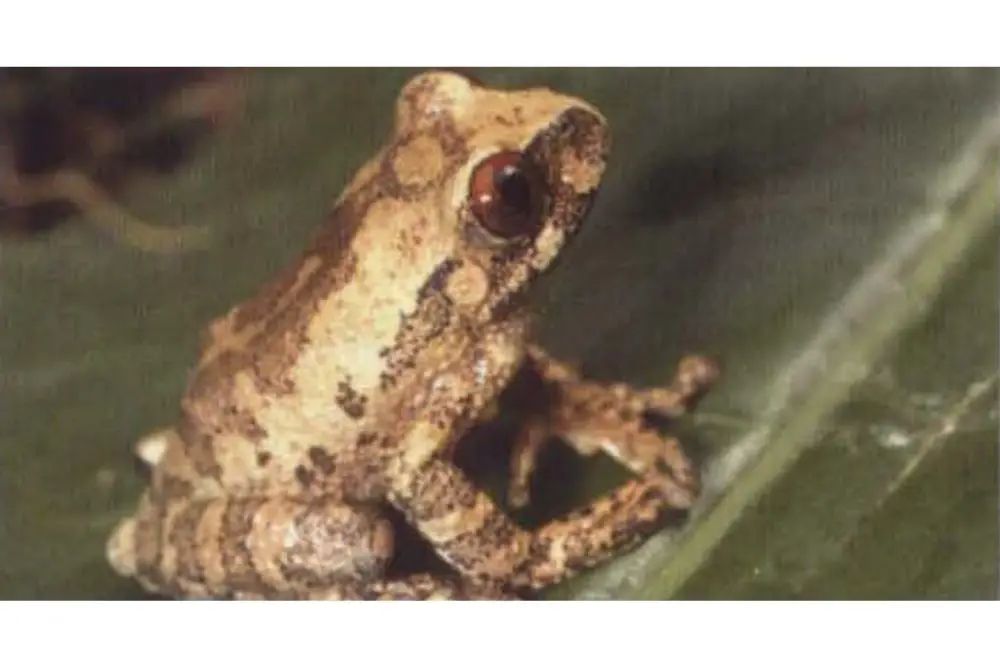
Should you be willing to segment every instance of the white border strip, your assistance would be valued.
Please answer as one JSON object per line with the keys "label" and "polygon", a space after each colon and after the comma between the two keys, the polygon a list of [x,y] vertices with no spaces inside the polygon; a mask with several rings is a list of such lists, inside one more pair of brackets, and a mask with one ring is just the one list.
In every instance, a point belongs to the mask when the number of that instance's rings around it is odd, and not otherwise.
{"label": "white border strip", "polygon": [[437,667],[456,665],[482,667],[521,665],[694,665],[741,664],[759,658],[771,666],[928,665],[978,664],[994,651],[999,606],[973,603],[428,603],[205,603],[0,603],[6,661],[11,664],[75,664],[86,656],[97,658],[104,666],[215,665],[410,665],[425,660]]}
{"label": "white border strip", "polygon": [[96,0],[85,3],[41,1],[5,3],[0,20],[0,61],[5,65],[148,65],[287,66],[291,65],[450,66],[719,65],[807,65],[846,66],[889,65],[978,66],[999,64],[996,44],[997,9],[988,3],[953,0],[945,4],[846,0],[824,4],[769,0],[664,4],[621,0],[609,5],[549,3],[502,0],[474,3],[457,1],[316,3],[291,0],[269,5],[181,0],[155,5]]}

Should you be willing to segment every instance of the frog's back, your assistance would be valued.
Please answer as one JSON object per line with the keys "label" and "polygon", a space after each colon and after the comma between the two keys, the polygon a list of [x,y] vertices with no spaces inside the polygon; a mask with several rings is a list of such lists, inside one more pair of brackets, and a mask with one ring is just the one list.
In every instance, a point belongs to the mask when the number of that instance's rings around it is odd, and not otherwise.
{"label": "frog's back", "polygon": [[[351,350],[358,351],[347,328],[317,343],[312,336],[317,317],[330,317],[344,306],[336,298],[352,280],[355,262],[350,242],[357,230],[341,201],[321,235],[299,261],[279,275],[252,298],[211,323],[205,333],[198,362],[182,400],[177,431],[186,456],[173,458],[201,477],[215,479],[227,490],[254,492],[294,484],[307,489],[315,477],[314,468],[348,465],[358,457],[354,444],[362,431],[366,408],[364,397],[352,386],[352,362],[343,363]],[[346,323],[350,318],[343,311],[333,319]]]}
{"label": "frog's back", "polygon": [[192,468],[232,491],[294,485],[309,492],[333,493],[352,469],[368,467],[379,456],[405,389],[398,384],[398,376],[413,366],[412,357],[422,349],[421,341],[441,338],[457,322],[436,297],[426,298],[449,249],[445,235],[421,234],[422,225],[433,226],[438,198],[430,191],[423,198],[404,193],[385,165],[399,155],[394,142],[363,167],[338,201],[328,221],[301,257],[251,298],[212,323],[206,332],[198,363],[185,394],[178,430]]}
{"label": "frog's back", "polygon": [[[527,256],[496,251],[494,244],[470,242],[467,232],[469,182],[479,162],[500,151],[523,150],[532,143],[544,154],[568,126],[551,124],[568,108],[583,108],[578,101],[542,90],[505,93],[477,87],[454,75],[429,75],[415,78],[399,96],[396,129],[387,145],[359,171],[337,202],[330,219],[304,254],[265,288],[210,326],[202,354],[184,399],[178,429],[189,463],[199,476],[215,479],[230,491],[280,487],[312,491],[350,482],[351,470],[368,466],[392,438],[393,430],[420,406],[411,405],[436,376],[436,370],[468,352],[484,327],[496,328],[509,294],[547,265],[575,228],[567,214],[552,224],[538,245],[517,245]],[[588,197],[604,163],[585,151],[559,152],[565,178],[558,179],[567,212]],[[583,128],[601,135],[603,126],[595,112],[587,111],[590,124]]]}

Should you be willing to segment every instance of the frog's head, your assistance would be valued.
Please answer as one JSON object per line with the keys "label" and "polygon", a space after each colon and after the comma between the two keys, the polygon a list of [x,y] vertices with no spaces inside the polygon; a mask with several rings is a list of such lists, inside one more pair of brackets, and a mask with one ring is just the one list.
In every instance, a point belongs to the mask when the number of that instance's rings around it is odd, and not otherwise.
{"label": "frog's head", "polygon": [[450,261],[437,283],[454,305],[467,316],[478,321],[496,321],[520,309],[521,297],[537,276],[547,270],[579,229],[596,194],[605,166],[610,140],[607,122],[600,112],[582,100],[541,88],[508,91],[487,88],[457,73],[435,72],[414,77],[402,90],[397,107],[397,137],[432,136],[440,145],[446,164],[437,190],[437,233],[447,244]]}

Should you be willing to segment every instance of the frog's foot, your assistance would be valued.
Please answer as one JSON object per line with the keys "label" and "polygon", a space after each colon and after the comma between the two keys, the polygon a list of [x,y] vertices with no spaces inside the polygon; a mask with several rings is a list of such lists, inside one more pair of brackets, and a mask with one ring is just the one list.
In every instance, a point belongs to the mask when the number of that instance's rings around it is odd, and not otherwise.
{"label": "frog's foot", "polygon": [[659,530],[664,520],[678,505],[678,498],[670,485],[665,485],[660,473],[650,472],[620,486],[610,493],[575,511],[543,525],[532,533],[528,557],[521,565],[509,583],[516,590],[532,589],[537,590],[560,582],[571,576],[599,565],[616,556],[630,551]]}
{"label": "frog's foot", "polygon": [[391,524],[375,508],[351,506],[328,499],[312,499],[219,497],[198,499],[181,497],[159,504],[144,498],[135,517],[119,524],[108,543],[107,554],[113,568],[124,576],[134,577],[145,589],[156,594],[185,598],[222,598],[293,599],[307,597],[314,591],[338,588],[351,591],[363,582],[378,579],[392,555],[394,542]]}
{"label": "frog's foot", "polygon": [[512,600],[519,599],[499,587],[492,587],[464,581],[457,578],[438,576],[426,573],[419,573],[404,578],[377,580],[361,585],[332,587],[328,589],[312,591],[305,597],[312,600],[424,601],[437,600],[458,600],[462,601],[483,600]]}
{"label": "frog's foot", "polygon": [[112,569],[120,576],[130,578],[136,576],[135,543],[135,521],[131,518],[125,518],[117,524],[106,544],[106,558]]}
{"label": "frog's foot", "polygon": [[693,356],[682,359],[672,384],[666,387],[638,389],[619,383],[606,385],[583,380],[575,369],[552,358],[535,345],[528,349],[530,362],[546,387],[544,408],[534,412],[526,419],[513,449],[508,500],[513,507],[522,507],[529,502],[530,479],[541,450],[550,437],[559,437],[583,455],[592,455],[602,450],[638,474],[656,471],[662,473],[666,492],[672,504],[679,508],[689,507],[698,491],[695,471],[676,439],[660,435],[645,422],[650,413],[675,418],[687,413],[704,394],[718,376],[717,365],[702,357]]}

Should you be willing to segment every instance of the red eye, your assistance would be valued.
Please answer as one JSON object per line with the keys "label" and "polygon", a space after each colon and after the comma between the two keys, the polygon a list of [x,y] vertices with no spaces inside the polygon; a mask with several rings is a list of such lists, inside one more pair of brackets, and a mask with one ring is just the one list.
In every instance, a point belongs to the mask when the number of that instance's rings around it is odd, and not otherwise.
{"label": "red eye", "polygon": [[479,223],[491,233],[506,239],[527,235],[535,231],[540,221],[543,182],[531,163],[519,152],[509,151],[497,153],[485,159],[477,165],[471,176],[469,184],[469,208]]}

